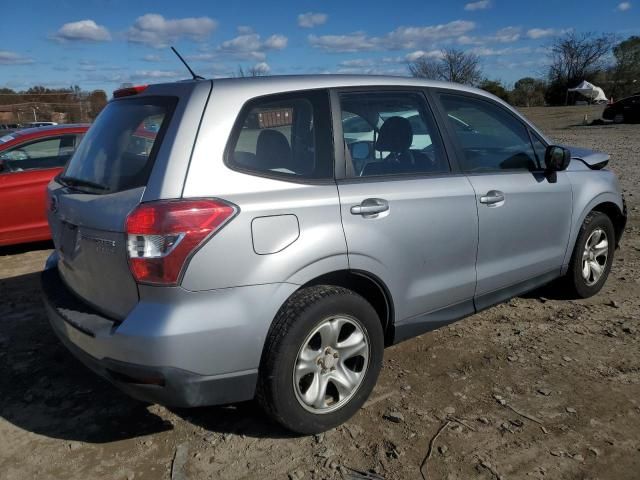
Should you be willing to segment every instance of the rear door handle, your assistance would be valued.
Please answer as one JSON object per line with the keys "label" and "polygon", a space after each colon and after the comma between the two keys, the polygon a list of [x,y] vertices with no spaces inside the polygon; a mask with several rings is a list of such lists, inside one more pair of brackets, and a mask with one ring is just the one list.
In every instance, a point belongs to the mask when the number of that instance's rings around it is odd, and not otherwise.
{"label": "rear door handle", "polygon": [[389,206],[387,201],[383,199],[375,198],[369,198],[362,201],[361,205],[356,205],[351,207],[350,212],[354,215],[361,215],[366,218],[366,217],[370,217],[389,210]]}
{"label": "rear door handle", "polygon": [[503,192],[495,190],[491,190],[484,196],[480,196],[480,203],[490,205],[502,202],[505,200],[505,196]]}

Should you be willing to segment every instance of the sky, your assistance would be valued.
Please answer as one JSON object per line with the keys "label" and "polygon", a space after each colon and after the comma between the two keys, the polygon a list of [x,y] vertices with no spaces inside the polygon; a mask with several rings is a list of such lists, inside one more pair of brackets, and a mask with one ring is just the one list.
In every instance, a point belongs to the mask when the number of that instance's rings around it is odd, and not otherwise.
{"label": "sky", "polygon": [[543,76],[550,42],[555,36],[571,30],[578,32],[596,31],[614,34],[620,39],[640,34],[640,0],[521,1],[499,0],[456,1],[400,0],[392,1],[331,0],[313,1],[220,1],[74,0],[23,0],[3,3],[0,35],[0,87],[23,89],[36,85],[59,87],[78,85],[85,90],[103,89],[110,92],[125,83],[142,84],[167,82],[187,78],[187,72],[168,47],[174,45],[198,74],[208,78],[231,76],[241,66],[245,69],[253,67],[269,74],[343,73],[408,75],[407,62],[423,56],[437,58],[443,48],[457,48],[476,53],[480,58],[484,76],[510,84],[525,76]]}

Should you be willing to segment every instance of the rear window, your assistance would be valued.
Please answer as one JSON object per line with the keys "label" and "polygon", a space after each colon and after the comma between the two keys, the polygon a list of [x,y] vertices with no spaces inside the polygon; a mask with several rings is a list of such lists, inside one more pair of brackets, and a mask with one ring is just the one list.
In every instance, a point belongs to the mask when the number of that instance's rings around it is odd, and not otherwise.
{"label": "rear window", "polygon": [[106,106],[86,134],[69,163],[62,177],[63,181],[83,189],[92,190],[92,185],[101,187],[93,190],[102,193],[112,193],[146,185],[153,166],[153,162],[178,100],[173,97],[140,97],[113,101]]}

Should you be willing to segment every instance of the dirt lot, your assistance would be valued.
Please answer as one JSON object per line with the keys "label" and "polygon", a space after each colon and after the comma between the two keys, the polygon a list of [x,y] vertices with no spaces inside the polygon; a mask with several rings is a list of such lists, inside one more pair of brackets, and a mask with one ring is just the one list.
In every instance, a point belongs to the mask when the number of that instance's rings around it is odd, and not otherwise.
{"label": "dirt lot", "polygon": [[447,419],[451,421],[436,438],[425,472],[430,479],[509,478],[586,479],[640,479],[640,194],[640,125],[580,126],[585,112],[596,119],[599,108],[528,109],[525,113],[557,141],[611,152],[611,168],[618,173],[627,196],[631,217],[608,283],[600,294],[583,302],[558,299],[552,288],[536,292],[387,350],[382,375],[368,405],[343,427],[315,437],[293,437],[264,419],[253,403],[185,411],[136,403],[88,371],[65,351],[48,327],[38,294],[38,273],[51,246],[47,244],[0,250],[0,477],[4,479],[120,479],[359,478],[354,471],[372,471],[384,479],[417,478],[431,440]]}

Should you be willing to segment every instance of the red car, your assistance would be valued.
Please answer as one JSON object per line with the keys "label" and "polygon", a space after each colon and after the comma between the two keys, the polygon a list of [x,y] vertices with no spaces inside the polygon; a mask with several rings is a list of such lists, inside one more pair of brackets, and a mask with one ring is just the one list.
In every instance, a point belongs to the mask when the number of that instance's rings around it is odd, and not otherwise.
{"label": "red car", "polygon": [[60,125],[20,130],[0,137],[0,246],[50,239],[50,233],[46,218],[45,192],[46,186],[52,178],[59,174],[79,144],[82,137],[90,126],[85,124]]}

